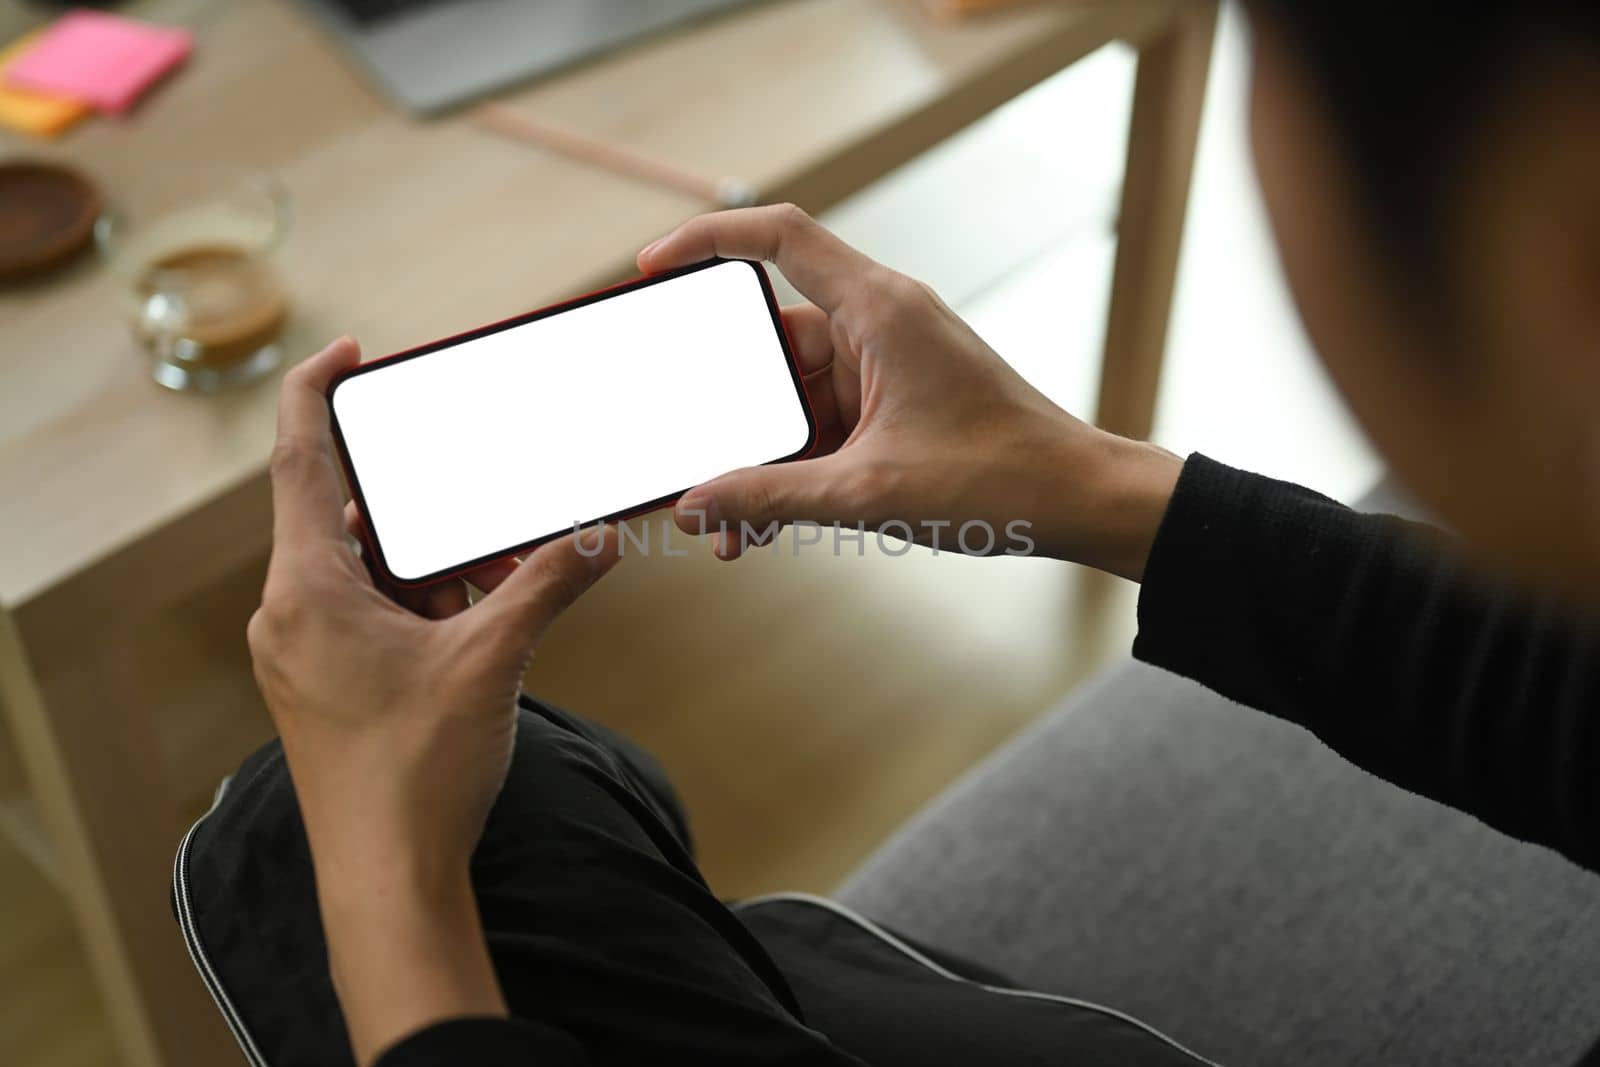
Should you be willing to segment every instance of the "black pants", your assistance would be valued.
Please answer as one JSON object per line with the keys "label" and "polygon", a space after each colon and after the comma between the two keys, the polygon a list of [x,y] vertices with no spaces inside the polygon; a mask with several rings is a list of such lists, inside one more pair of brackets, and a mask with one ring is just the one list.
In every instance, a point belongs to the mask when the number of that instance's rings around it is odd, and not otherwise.
{"label": "black pants", "polygon": [[[904,940],[823,900],[785,897],[727,907],[710,892],[695,866],[684,812],[662,770],[641,748],[594,724],[524,697],[512,767],[473,858],[472,875],[493,961],[511,1013],[562,1028],[582,1043],[595,1064],[693,1063],[698,1064],[1048,1064],[1060,1067],[1191,1067],[1200,1061],[1140,1024],[1108,1010],[1042,995],[1003,990],[1004,979]],[[179,850],[173,901],[195,960],[253,1061],[275,1065],[350,1063],[348,1044],[329,975],[308,847],[281,747],[274,742],[250,756]]]}

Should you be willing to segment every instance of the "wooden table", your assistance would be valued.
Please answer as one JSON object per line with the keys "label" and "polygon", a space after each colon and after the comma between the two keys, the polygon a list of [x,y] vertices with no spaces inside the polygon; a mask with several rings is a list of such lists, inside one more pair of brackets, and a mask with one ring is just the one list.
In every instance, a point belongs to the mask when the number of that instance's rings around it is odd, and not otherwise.
{"label": "wooden table", "polygon": [[[275,411],[271,383],[212,399],[170,394],[155,387],[116,310],[113,280],[91,261],[49,281],[0,295],[0,699],[31,793],[2,812],[68,893],[128,1064],[230,1063],[237,1053],[193,974],[167,910],[167,884],[186,791],[229,770],[223,765],[168,767],[154,735],[161,712],[131,641],[169,606],[259,561],[270,546],[266,465]],[[1103,425],[1136,436],[1149,431],[1215,14],[1211,0],[1132,0],[1040,5],[960,24],[932,22],[912,0],[781,0],[660,38],[500,98],[506,108],[712,176],[738,176],[769,200],[791,200],[819,212],[1110,40],[1131,40],[1141,52],[1098,414]],[[282,255],[297,301],[287,348],[302,355],[338,332],[353,332],[374,355],[593,288],[631,273],[633,251],[706,203],[493,135],[460,117],[420,123],[390,111],[298,13],[280,0],[234,0],[200,23],[193,62],[128,122],[93,122],[51,149],[100,178],[113,196],[217,162],[275,170],[295,195],[295,230]]]}

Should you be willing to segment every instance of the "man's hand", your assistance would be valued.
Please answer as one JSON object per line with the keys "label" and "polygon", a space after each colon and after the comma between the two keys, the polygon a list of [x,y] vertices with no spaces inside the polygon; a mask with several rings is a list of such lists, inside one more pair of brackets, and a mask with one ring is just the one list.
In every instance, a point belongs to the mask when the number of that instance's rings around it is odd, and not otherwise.
{"label": "man's hand", "polygon": [[[283,743],[310,842],[334,977],[359,1062],[368,1063],[387,1045],[424,1024],[453,1015],[504,1014],[468,883],[468,862],[510,763],[520,682],[543,632],[558,614],[617,561],[614,544],[581,554],[571,537],[543,546],[520,563],[494,564],[469,576],[487,594],[470,608],[461,582],[390,596],[376,586],[348,538],[343,491],[330,433],[325,392],[336,374],[360,361],[356,343],[343,338],[289,372],[284,380],[271,470],[274,506],[273,550],[262,601],[247,630],[256,676]],[[614,540],[611,530],[587,535]]]}
{"label": "man's hand", "polygon": [[916,541],[959,552],[958,533],[969,522],[983,523],[964,542],[975,553],[1006,551],[1009,525],[1020,520],[1041,553],[1093,565],[1138,580],[1182,462],[1162,450],[1102,432],[1062,411],[1020,377],[925,285],[889,270],[848,246],[792,205],[726,211],[693,219],[639,253],[639,268],[656,273],[713,256],[772,261],[810,302],[782,311],[819,425],[819,459],[733,471],[691,491],[676,506],[676,523],[688,533],[714,531],[715,551],[723,559],[736,559],[753,540],[744,530],[802,521],[912,532]]}

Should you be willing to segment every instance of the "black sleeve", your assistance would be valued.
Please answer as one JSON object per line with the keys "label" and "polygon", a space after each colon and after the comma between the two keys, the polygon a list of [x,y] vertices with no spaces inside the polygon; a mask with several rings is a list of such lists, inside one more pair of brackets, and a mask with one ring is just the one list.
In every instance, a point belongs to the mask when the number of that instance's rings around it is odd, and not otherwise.
{"label": "black sleeve", "polygon": [[1589,869],[1600,869],[1600,739],[1591,710],[1600,702],[1600,646],[1593,626],[1483,579],[1463,565],[1442,533],[1395,517],[1360,514],[1306,489],[1234,470],[1196,454],[1187,461],[1149,557],[1139,603],[1136,657],[1199,681],[1225,696],[1301,724],[1350,760],[1389,781],[1475,815],[1508,834],[1555,848]]}
{"label": "black sleeve", "polygon": [[580,1067],[589,1061],[577,1041],[562,1031],[523,1020],[499,1018],[462,1018],[434,1024],[403,1039],[380,1056],[374,1067]]}

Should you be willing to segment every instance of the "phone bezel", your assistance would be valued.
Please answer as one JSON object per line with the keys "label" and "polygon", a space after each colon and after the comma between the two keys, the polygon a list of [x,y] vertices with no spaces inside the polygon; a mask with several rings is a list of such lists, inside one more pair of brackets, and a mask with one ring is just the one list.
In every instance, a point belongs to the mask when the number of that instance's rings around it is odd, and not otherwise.
{"label": "phone bezel", "polygon": [[[765,462],[764,466],[806,458],[816,447],[818,431],[810,400],[766,270],[760,262],[717,257],[661,273],[647,275],[363,363],[338,375],[329,385],[326,396],[332,433],[347,483],[360,511],[366,547],[387,579],[403,587],[422,587],[460,576],[482,566],[522,554],[571,533],[566,529],[506,547],[416,578],[403,578],[393,573],[384,554],[381,537],[368,512],[365,499],[334,405],[334,395],[344,383],[359,375],[377,372],[405,361],[440,353],[477,339],[727,263],[743,263],[754,269],[807,425],[807,439],[802,447],[789,455]],[[694,486],[686,486],[677,491],[582,523],[583,527],[626,519],[673,503]]]}

